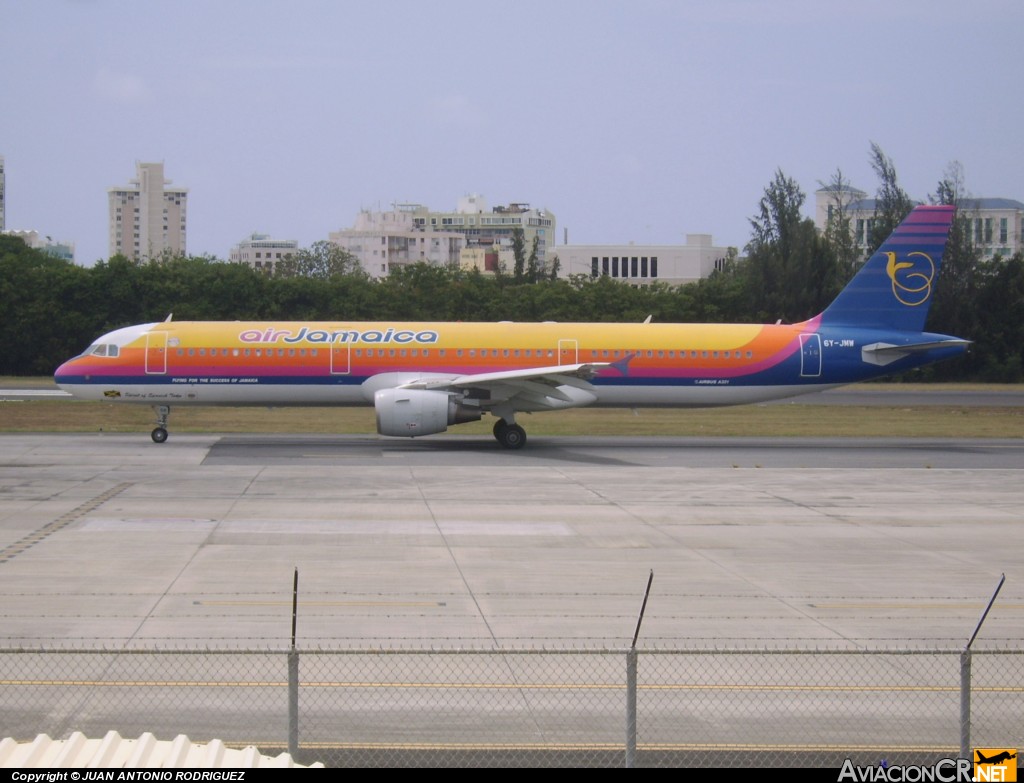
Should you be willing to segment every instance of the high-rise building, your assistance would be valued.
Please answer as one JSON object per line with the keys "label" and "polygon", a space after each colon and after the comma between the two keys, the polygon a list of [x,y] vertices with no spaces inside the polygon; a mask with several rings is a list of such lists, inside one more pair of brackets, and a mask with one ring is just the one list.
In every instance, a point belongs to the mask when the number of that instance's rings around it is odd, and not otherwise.
{"label": "high-rise building", "polygon": [[186,253],[186,216],[187,188],[167,188],[171,181],[164,179],[164,163],[136,163],[137,177],[126,186],[108,188],[109,216],[109,251],[111,256],[119,254],[134,260],[158,258],[166,254],[180,256]]}

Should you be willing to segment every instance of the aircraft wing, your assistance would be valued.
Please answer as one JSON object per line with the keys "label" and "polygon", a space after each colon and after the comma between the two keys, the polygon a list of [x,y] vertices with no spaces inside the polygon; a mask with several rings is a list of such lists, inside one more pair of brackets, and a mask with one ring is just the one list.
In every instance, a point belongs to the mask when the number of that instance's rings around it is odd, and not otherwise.
{"label": "aircraft wing", "polygon": [[630,357],[616,362],[598,362],[538,367],[486,373],[466,374],[449,378],[422,379],[405,384],[401,388],[477,393],[481,400],[481,407],[489,408],[504,402],[519,410],[540,410],[570,407],[587,404],[595,400],[596,396],[589,381],[602,370],[612,367],[625,374]]}

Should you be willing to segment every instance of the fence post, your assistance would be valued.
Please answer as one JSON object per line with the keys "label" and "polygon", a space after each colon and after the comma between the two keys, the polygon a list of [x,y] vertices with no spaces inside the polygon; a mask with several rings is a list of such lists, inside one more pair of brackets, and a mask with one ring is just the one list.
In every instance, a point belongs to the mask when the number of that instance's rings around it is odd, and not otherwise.
{"label": "fence post", "polygon": [[960,758],[974,761],[970,750],[971,714],[971,652],[969,648],[961,650],[960,659]]}
{"label": "fence post", "polygon": [[637,730],[637,653],[634,647],[626,654],[627,670],[626,717],[626,755],[625,764],[626,768],[634,768],[636,759]]}
{"label": "fence post", "polygon": [[289,719],[288,742],[288,751],[293,760],[297,757],[299,742],[299,717],[298,708],[299,686],[299,654],[296,647],[297,596],[298,578],[297,566],[294,572],[291,641],[291,647],[288,654],[288,713]]}
{"label": "fence post", "polygon": [[627,687],[626,734],[626,751],[625,764],[626,768],[634,768],[636,759],[637,711],[637,657],[636,646],[650,591],[653,580],[653,571],[651,569],[643,600],[636,624],[631,646],[627,654]]}
{"label": "fence post", "polygon": [[971,647],[979,632],[1005,581],[1005,573],[1003,573],[989,601],[981,615],[972,634],[961,652],[960,663],[960,757],[973,762],[973,754],[970,749],[971,695]]}

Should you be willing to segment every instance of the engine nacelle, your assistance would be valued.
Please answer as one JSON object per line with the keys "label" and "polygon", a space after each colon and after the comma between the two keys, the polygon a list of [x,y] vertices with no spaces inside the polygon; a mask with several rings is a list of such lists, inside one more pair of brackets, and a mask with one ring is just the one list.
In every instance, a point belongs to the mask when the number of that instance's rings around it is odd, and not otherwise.
{"label": "engine nacelle", "polygon": [[480,409],[461,405],[459,399],[445,392],[417,389],[388,388],[375,391],[374,398],[378,433],[389,436],[412,437],[437,433],[445,431],[449,425],[479,420],[481,416]]}

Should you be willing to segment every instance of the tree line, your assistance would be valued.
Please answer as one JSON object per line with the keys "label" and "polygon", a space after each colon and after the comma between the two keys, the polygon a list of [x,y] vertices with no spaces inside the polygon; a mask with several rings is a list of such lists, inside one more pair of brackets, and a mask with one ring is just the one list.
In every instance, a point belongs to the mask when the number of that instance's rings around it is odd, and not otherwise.
{"label": "tree line", "polygon": [[[515,268],[492,275],[422,264],[394,268],[388,277],[376,280],[365,275],[354,258],[327,242],[316,243],[281,265],[273,275],[210,257],[184,257],[137,263],[118,255],[87,269],[27,247],[20,238],[0,235],[0,375],[46,375],[103,333],[125,325],[164,320],[249,320],[574,321],[638,322],[650,317],[659,322],[798,322],[821,312],[853,275],[865,250],[855,244],[840,201],[826,232],[818,232],[813,221],[802,216],[805,194],[780,170],[766,188],[753,218],[745,258],[734,255],[708,278],[681,287],[659,283],[638,287],[607,277],[557,277],[518,247]],[[1019,383],[1024,377],[1024,257],[985,259],[973,242],[966,215],[955,220],[926,329],[975,341],[967,356],[914,372],[914,380],[975,380]],[[891,161],[873,144],[871,160],[880,180],[870,254],[914,206],[899,186]],[[956,204],[963,192],[962,176],[954,165],[938,183],[933,203]],[[828,185],[838,194],[846,183],[839,171]]]}

